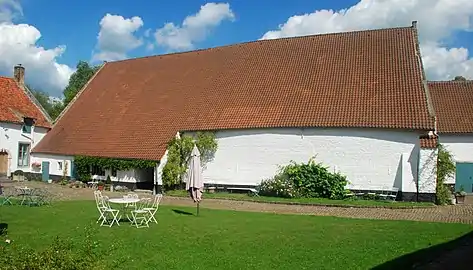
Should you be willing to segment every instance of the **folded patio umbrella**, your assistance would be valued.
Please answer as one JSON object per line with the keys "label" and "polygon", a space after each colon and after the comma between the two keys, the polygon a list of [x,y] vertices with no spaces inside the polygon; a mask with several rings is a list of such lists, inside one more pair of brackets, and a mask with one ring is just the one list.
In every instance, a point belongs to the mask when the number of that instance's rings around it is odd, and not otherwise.
{"label": "folded patio umbrella", "polygon": [[200,152],[195,144],[189,160],[186,183],[186,189],[189,193],[194,202],[197,202],[197,216],[199,213],[199,204],[202,198],[202,193],[204,185],[203,182],[200,156]]}

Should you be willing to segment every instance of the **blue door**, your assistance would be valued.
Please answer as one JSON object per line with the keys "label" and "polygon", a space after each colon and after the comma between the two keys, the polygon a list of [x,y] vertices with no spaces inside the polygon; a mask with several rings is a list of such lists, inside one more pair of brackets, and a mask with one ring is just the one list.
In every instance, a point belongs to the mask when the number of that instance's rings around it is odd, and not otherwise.
{"label": "blue door", "polygon": [[42,164],[42,181],[47,182],[49,179],[49,167],[50,163],[47,161],[43,161]]}
{"label": "blue door", "polygon": [[462,186],[463,186],[464,191],[467,193],[473,193],[473,163],[461,163],[457,162],[456,165],[456,174],[455,191],[459,191]]}
{"label": "blue door", "polygon": [[76,178],[76,169],[74,163],[74,161],[71,161],[71,166],[70,171],[71,175],[71,179],[75,180]]}

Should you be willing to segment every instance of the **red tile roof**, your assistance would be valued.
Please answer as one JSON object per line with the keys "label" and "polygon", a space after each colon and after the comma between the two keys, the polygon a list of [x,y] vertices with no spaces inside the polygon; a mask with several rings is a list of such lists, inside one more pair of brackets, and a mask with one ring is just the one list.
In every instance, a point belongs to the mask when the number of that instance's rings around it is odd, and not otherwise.
{"label": "red tile roof", "polygon": [[35,120],[35,126],[50,128],[51,124],[41,110],[28,96],[25,90],[21,89],[17,83],[13,78],[0,77],[0,122],[23,123],[23,117],[34,118]]}
{"label": "red tile roof", "polygon": [[437,127],[438,133],[473,133],[473,81],[433,81],[428,83],[429,89],[433,103],[437,119]]}
{"label": "red tile roof", "polygon": [[105,64],[69,109],[57,122],[52,130],[33,151],[56,154],[101,156],[123,158],[160,159],[165,151],[167,142],[179,131],[283,127],[352,127],[432,130],[434,126],[433,118],[429,113],[421,65],[417,53],[417,30],[413,27],[398,28],[329,34],[259,41],[188,52],[119,61]]}

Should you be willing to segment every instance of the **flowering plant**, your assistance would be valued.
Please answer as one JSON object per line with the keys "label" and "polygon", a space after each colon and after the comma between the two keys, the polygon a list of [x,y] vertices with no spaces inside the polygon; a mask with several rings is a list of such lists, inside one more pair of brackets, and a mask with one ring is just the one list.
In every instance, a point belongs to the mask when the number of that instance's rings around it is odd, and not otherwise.
{"label": "flowering plant", "polygon": [[36,167],[37,168],[41,167],[41,163],[36,161],[37,162],[33,162],[32,165],[32,167]]}

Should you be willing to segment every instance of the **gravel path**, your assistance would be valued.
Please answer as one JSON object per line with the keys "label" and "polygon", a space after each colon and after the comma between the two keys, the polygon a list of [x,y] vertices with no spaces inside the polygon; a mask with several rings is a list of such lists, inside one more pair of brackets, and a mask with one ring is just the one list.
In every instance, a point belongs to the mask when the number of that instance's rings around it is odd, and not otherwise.
{"label": "gravel path", "polygon": [[[381,219],[390,220],[409,220],[420,221],[443,222],[449,222],[473,224],[473,205],[462,205],[422,208],[408,209],[359,208],[330,207],[324,206],[294,205],[275,204],[228,200],[208,199],[204,199],[201,204],[201,208],[218,209],[224,209],[240,211],[266,212],[288,214],[299,214],[325,216],[331,216],[351,218]],[[45,188],[54,194],[57,200],[92,200],[94,199],[92,190],[87,188],[72,188],[55,184],[47,184],[40,182],[29,182],[19,183],[3,183],[2,185],[6,187],[17,186],[23,186]],[[186,206],[196,206],[189,198],[164,196],[163,204],[167,205]],[[104,194],[113,197],[119,196],[119,193],[104,192]]]}

